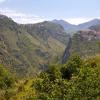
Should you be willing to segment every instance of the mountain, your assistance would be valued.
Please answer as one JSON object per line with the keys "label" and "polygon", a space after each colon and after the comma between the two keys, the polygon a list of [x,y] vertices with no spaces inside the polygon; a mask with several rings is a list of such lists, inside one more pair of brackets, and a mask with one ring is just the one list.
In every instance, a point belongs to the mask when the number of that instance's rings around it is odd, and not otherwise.
{"label": "mountain", "polygon": [[77,30],[87,29],[92,26],[97,25],[99,25],[100,23],[100,19],[94,19],[92,20],[78,25],[74,25],[67,22],[63,20],[53,20],[52,22],[62,25],[66,31],[71,33],[72,32],[79,31]]}
{"label": "mountain", "polygon": [[[18,24],[11,19],[6,16],[2,15],[0,15],[0,63],[7,67],[11,72],[14,71],[19,75],[21,76],[30,75],[34,75],[40,72],[41,70],[45,70],[46,69],[48,64],[53,64],[58,63],[60,62],[66,47],[69,43],[69,37],[71,37],[67,34],[66,33],[63,27],[59,24],[53,22],[47,21],[35,24]],[[98,53],[99,51],[98,43],[99,41],[97,37],[99,37],[97,30],[99,31],[99,26],[94,26],[90,27],[91,28],[87,30],[83,30],[76,32],[76,33],[72,38],[72,42],[70,46],[70,50],[68,52],[72,54],[75,52],[81,53],[79,54],[83,56],[86,55],[92,55],[95,53],[93,52]],[[86,24],[88,27],[93,24],[95,25],[99,24],[99,20],[96,19],[96,20],[86,23],[79,25],[85,28]],[[61,20],[60,22],[62,23],[66,23],[65,22]],[[66,25],[71,25],[67,23]]]}
{"label": "mountain", "polygon": [[69,59],[70,56],[74,54],[78,54],[82,57],[86,57],[84,58],[90,57],[95,55],[99,55],[100,53],[100,25],[96,25],[92,26],[87,29],[80,30],[78,31],[74,34],[73,35],[73,36],[69,38],[69,41],[64,53],[62,59],[62,63],[66,63]]}
{"label": "mountain", "polygon": [[100,25],[95,25],[93,26],[92,26],[88,29],[95,30],[96,32],[100,32]]}
{"label": "mountain", "polygon": [[87,57],[97,55],[100,53],[100,31],[98,32],[94,30],[88,29],[84,29],[86,30],[81,30],[75,33],[72,38],[72,42],[70,50],[70,54],[72,55],[72,54],[76,53],[82,56],[83,57]]}
{"label": "mountain", "polygon": [[49,63],[58,63],[64,51],[68,41],[69,37],[65,32],[62,26],[59,25],[51,22],[44,22],[36,24],[24,25],[20,25],[16,23],[10,18],[7,17],[3,15],[0,15],[0,63],[7,67],[11,71],[15,71],[18,75],[23,76],[34,75],[41,71],[42,70],[44,70]]}
{"label": "mountain", "polygon": [[53,20],[52,22],[62,25],[63,27],[66,31],[70,31],[71,29],[75,29],[76,27],[76,25],[73,25],[63,20],[55,20],[57,19]]}
{"label": "mountain", "polygon": [[90,27],[95,25],[99,25],[100,23],[100,19],[94,19],[92,20],[78,25],[79,30],[80,29],[86,29]]}

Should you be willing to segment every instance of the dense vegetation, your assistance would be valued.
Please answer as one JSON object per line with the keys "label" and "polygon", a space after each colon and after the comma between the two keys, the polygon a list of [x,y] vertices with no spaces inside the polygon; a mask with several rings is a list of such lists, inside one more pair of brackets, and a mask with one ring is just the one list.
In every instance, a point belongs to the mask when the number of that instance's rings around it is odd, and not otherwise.
{"label": "dense vegetation", "polygon": [[[76,56],[71,57],[69,61],[66,64],[62,65],[49,65],[49,67],[47,71],[41,73],[36,77],[25,79],[17,79],[16,77],[14,80],[2,66],[0,68],[0,72],[2,69],[2,73],[0,75],[0,96],[1,100],[81,100],[99,100],[100,98],[100,56],[97,56],[86,59],[81,59],[78,55],[74,55]],[[4,79],[6,78],[7,80]]]}
{"label": "dense vegetation", "polygon": [[47,100],[80,100],[99,100],[100,98],[100,85],[99,87],[100,81],[100,63],[97,63],[96,58],[95,59],[91,59],[84,61],[83,61],[78,57],[80,56],[75,56],[69,60],[67,64],[59,66],[60,65],[54,65],[50,66],[50,67],[47,72],[41,74],[34,85],[38,93],[37,97],[38,99]]}

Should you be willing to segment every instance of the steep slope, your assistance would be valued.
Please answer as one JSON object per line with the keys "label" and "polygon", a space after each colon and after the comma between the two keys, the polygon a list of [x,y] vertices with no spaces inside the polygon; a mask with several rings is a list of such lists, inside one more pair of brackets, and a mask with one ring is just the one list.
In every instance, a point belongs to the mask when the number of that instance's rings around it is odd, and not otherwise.
{"label": "steep slope", "polygon": [[62,26],[48,21],[46,21],[41,23],[35,24],[31,25],[33,24],[27,25],[22,25],[26,30],[26,31],[32,35],[33,36],[37,37],[37,36],[43,40],[47,42],[48,38],[51,37],[56,39],[61,42],[65,44],[67,43],[66,38],[69,36],[67,35],[66,34]]}
{"label": "steep slope", "polygon": [[89,56],[96,55],[94,54],[99,54],[100,52],[100,34],[97,34],[99,33],[93,30],[87,29],[89,30],[82,30],[77,32],[72,38],[72,46],[70,52],[71,54],[76,53],[77,53],[84,57]]}
{"label": "steep slope", "polygon": [[18,75],[32,75],[38,73],[38,71],[45,69],[47,64],[52,63],[57,63],[62,55],[67,44],[68,37],[61,26],[50,22],[45,22],[37,24],[31,25],[19,25],[9,18],[5,16],[1,15],[0,16],[0,63],[1,63],[6,66],[8,66],[11,71],[16,71]]}
{"label": "steep slope", "polygon": [[75,33],[69,40],[68,44],[66,48],[62,59],[62,63],[66,63],[67,59],[68,61],[69,56],[73,55],[74,54],[78,54],[83,57],[87,57],[91,56],[89,57],[96,55],[100,55],[100,25],[97,25],[89,27],[89,29],[80,30]]}

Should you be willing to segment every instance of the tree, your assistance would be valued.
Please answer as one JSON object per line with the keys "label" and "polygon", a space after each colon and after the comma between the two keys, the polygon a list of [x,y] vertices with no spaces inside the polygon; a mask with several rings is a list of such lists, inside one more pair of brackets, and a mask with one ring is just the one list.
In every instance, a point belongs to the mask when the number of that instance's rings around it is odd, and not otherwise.
{"label": "tree", "polygon": [[0,88],[2,89],[3,88],[7,88],[12,87],[12,86],[14,83],[14,79],[6,69],[1,65],[0,66]]}
{"label": "tree", "polygon": [[54,81],[56,79],[60,79],[61,77],[61,73],[58,66],[56,65],[49,65],[49,67],[47,71],[47,72],[49,76],[50,81]]}
{"label": "tree", "polygon": [[78,74],[79,70],[82,65],[82,60],[79,55],[75,55],[71,57],[67,63],[68,64],[66,64],[61,68],[62,78],[67,79],[71,79],[73,73],[74,74]]}

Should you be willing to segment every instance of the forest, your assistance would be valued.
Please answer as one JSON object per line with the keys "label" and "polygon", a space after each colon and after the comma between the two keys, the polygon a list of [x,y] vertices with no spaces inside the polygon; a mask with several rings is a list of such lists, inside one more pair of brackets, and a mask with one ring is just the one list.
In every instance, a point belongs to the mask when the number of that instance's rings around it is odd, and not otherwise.
{"label": "forest", "polygon": [[85,59],[81,58],[80,56],[75,54],[71,57],[70,58],[66,64],[58,64],[48,65],[48,69],[46,71],[42,72],[38,75],[34,77],[21,78],[17,77],[15,73],[11,73],[1,65],[0,66],[0,100],[99,100],[100,98],[100,56],[95,56]]}

